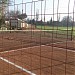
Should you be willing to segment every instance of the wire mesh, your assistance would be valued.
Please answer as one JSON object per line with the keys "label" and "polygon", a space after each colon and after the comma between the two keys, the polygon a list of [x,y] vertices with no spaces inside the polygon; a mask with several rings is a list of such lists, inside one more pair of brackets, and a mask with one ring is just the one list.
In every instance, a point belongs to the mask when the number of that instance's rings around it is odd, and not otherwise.
{"label": "wire mesh", "polygon": [[75,35],[74,31],[75,25],[74,27],[75,23],[74,17],[75,17],[74,13],[75,13],[74,9],[75,5],[75,1],[73,0],[66,0],[66,3],[65,0],[50,0],[52,1],[46,0],[29,0],[29,3],[28,0],[21,0],[17,2],[16,0],[12,1],[11,0],[9,5],[9,0],[7,2],[3,2],[3,0],[0,3],[0,11],[1,9],[0,16],[0,75],[75,75],[75,40],[74,42]]}

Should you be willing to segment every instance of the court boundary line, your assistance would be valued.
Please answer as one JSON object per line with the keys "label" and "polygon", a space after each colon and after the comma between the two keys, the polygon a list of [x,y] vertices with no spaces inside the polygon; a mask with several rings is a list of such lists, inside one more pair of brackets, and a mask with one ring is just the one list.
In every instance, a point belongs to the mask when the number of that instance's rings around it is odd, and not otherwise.
{"label": "court boundary line", "polygon": [[20,66],[6,59],[2,57],[0,57],[0,59],[7,63],[12,65],[21,70],[31,75],[36,75],[36,74]]}
{"label": "court boundary line", "polygon": [[[32,29],[28,30],[0,30],[0,32],[11,32],[9,31],[13,32],[22,31],[23,32],[24,31],[28,32],[26,31],[66,31],[64,30],[58,30],[54,29],[56,30],[51,29],[47,30],[41,30],[39,29],[35,30],[37,29],[33,30],[35,29]],[[68,31],[69,31],[69,30],[68,29]]]}
{"label": "court boundary line", "polygon": [[[8,53],[12,52],[19,51],[26,49],[35,48],[36,47],[40,47],[40,46],[39,44],[38,46],[36,46],[24,48],[17,49],[13,50],[0,52],[1,54]],[[70,52],[74,52],[75,54],[75,51],[70,49],[69,49],[64,48],[66,49],[62,48],[59,47],[60,48],[56,47],[54,47],[52,48],[55,48],[62,49],[64,50],[62,51],[66,51],[66,50]],[[51,47],[53,46],[44,45],[40,45],[42,46],[46,46]]]}
{"label": "court boundary line", "polygon": [[[36,75],[36,74],[30,71],[29,71],[26,69],[18,65],[17,65],[14,63],[2,57],[0,57],[0,59],[10,64],[23,71],[26,72],[31,75]],[[32,47],[22,48],[14,50],[7,51],[1,52],[0,53],[5,54],[3,53],[8,53],[17,51],[21,51],[21,50],[33,48],[39,47],[41,46],[34,46]],[[73,50],[66,49],[60,48],[57,49],[62,49],[63,51],[67,51],[66,50],[70,52],[74,52],[75,54],[75,51]],[[48,45],[40,45],[42,46],[46,46]],[[51,46],[47,46],[49,47],[51,47]],[[58,47],[53,47],[56,48]]]}

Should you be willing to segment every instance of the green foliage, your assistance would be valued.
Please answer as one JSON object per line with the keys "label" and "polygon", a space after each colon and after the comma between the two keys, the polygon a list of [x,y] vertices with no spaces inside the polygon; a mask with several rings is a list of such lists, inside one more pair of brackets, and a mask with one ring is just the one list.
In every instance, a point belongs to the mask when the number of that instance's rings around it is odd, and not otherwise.
{"label": "green foliage", "polygon": [[0,20],[0,28],[1,26],[1,25],[5,24],[5,17],[3,15],[2,18]]}
{"label": "green foliage", "polygon": [[18,15],[19,20],[20,19],[23,19],[27,17],[26,13]]}
{"label": "green foliage", "polygon": [[72,26],[73,22],[73,20],[71,16],[64,16],[61,22],[63,26]]}
{"label": "green foliage", "polygon": [[20,18],[18,19],[23,19],[27,17],[26,13],[20,14],[22,13],[18,10],[14,11],[15,10],[12,10],[8,11],[6,16],[8,17],[8,16],[13,17]]}

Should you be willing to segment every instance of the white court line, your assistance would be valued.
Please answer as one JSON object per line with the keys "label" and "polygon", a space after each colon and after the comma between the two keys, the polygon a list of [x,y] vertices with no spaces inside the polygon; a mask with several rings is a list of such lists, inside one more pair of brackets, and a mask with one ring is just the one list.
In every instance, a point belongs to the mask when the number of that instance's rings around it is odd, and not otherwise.
{"label": "white court line", "polygon": [[[5,59],[2,57],[0,57],[0,59],[16,67],[17,68],[18,68],[24,71],[25,72],[29,73],[31,75],[37,75],[35,74],[30,71],[29,71],[26,69],[18,65],[14,64],[15,63],[8,61],[10,60]],[[40,46],[36,46],[32,47],[24,48],[13,50],[1,52],[0,53],[6,53],[11,52],[20,51],[24,49],[28,49],[38,47]],[[71,50],[67,49],[69,52],[74,52],[75,54],[75,51],[73,50]],[[60,48],[57,49],[61,49],[65,51],[66,49]],[[43,46],[47,46],[45,45],[40,45]],[[56,48],[58,47],[53,47]],[[51,47],[51,46],[50,45],[50,47]]]}
{"label": "white court line", "polygon": [[[20,51],[24,49],[28,49],[38,47],[40,46],[33,46],[33,47],[22,48],[14,50],[6,51],[0,52],[0,53],[4,54],[3,53],[13,52],[16,51]],[[71,51],[75,52],[74,50],[71,50],[67,49],[67,50],[73,52]],[[50,44],[45,44],[47,45],[41,45],[41,46],[45,46]],[[56,42],[59,43],[64,43],[62,42]],[[53,48],[57,48],[59,47],[55,47]],[[60,48],[58,49],[62,49],[64,48]],[[55,44],[57,43],[52,43]],[[51,47],[51,46],[50,45],[50,47]]]}
{"label": "white court line", "polygon": [[23,31],[21,32],[26,31],[26,32],[29,31],[39,31],[37,32],[42,31],[58,31],[56,30],[50,30],[52,29],[48,30],[34,30],[30,29],[32,30],[0,30],[2,32],[8,32],[13,31],[11,32],[17,31],[15,32],[19,31]]}
{"label": "white court line", "polygon": [[29,71],[26,69],[18,65],[17,65],[14,63],[2,57],[0,57],[0,59],[4,61],[5,62],[10,64],[23,71],[26,72],[31,75],[35,75],[37,74],[30,72],[32,71]]}
{"label": "white court line", "polygon": [[[34,46],[32,47],[22,48],[14,50],[6,51],[0,52],[2,54],[7,53],[10,52],[8,53],[12,52],[19,51],[32,48],[39,47],[40,47],[40,46]],[[70,52],[74,52],[75,54],[75,51],[73,50],[61,48],[56,47],[52,47],[55,48],[62,49],[64,52],[66,50]],[[41,45],[42,48],[42,46],[47,46],[45,45]],[[47,47],[51,47],[53,46],[49,46]]]}

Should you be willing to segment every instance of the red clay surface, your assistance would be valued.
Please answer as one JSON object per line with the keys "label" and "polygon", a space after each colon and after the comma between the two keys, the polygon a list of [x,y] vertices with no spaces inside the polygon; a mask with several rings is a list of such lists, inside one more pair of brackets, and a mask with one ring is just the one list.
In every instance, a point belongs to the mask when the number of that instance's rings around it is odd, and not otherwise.
{"label": "red clay surface", "polygon": [[41,33],[37,33],[37,35],[31,36],[34,34],[30,35],[31,33],[13,33],[9,34],[11,33],[4,34],[6,33],[2,33],[0,36],[0,58],[2,57],[3,58],[13,63],[14,63],[14,65],[8,64],[10,63],[3,61],[5,60],[0,59],[0,71],[0,75],[32,75],[26,72],[22,69],[20,69],[14,66],[17,65],[37,75],[75,75],[75,50],[74,52],[75,48],[75,42],[73,41],[69,41],[71,40],[66,41],[65,39],[61,39],[55,38],[49,37],[48,33],[44,35],[38,35]]}

